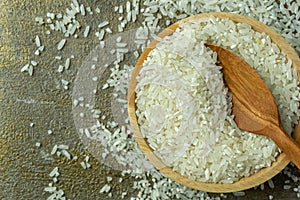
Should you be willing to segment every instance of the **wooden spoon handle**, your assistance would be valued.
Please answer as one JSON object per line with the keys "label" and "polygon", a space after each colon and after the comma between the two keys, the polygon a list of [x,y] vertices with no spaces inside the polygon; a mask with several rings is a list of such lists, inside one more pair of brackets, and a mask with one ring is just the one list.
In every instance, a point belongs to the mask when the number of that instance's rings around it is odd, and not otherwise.
{"label": "wooden spoon handle", "polygon": [[270,134],[269,135],[270,137],[278,146],[291,160],[298,168],[299,170],[300,168],[300,146],[292,137],[287,134],[279,127],[275,125],[271,125],[269,131],[273,132]]}

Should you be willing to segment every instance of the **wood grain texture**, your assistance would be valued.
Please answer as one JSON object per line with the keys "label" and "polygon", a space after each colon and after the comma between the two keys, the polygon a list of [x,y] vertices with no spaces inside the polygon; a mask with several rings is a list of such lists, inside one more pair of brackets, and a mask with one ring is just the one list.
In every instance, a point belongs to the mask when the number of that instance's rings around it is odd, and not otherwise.
{"label": "wood grain texture", "polygon": [[208,44],[206,45],[218,54],[219,65],[222,66],[222,70],[224,77],[225,83],[232,94],[232,104],[233,102],[232,112],[235,117],[234,119],[239,128],[246,131],[270,137],[279,147],[293,162],[300,170],[300,145],[296,143],[294,139],[284,132],[280,127],[280,121],[277,106],[274,97],[266,84],[256,71],[246,62],[241,58],[228,50],[218,46]]}
{"label": "wood grain texture", "polygon": [[[223,184],[205,183],[191,180],[172,170],[172,168],[166,166],[162,167],[161,163],[157,161],[160,159],[152,153],[153,151],[145,139],[143,138],[139,128],[135,112],[136,111],[135,98],[136,77],[139,73],[143,62],[147,57],[149,53],[155,46],[158,42],[157,40],[153,40],[141,55],[137,62],[130,81],[128,92],[128,111],[131,125],[137,141],[141,149],[152,163],[164,174],[173,180],[186,186],[195,189],[210,192],[215,192],[219,193],[239,191],[254,187],[268,180],[280,172],[290,161],[286,155],[287,154],[282,153],[277,157],[270,167],[261,169],[259,172],[247,177],[243,178],[232,184]],[[185,21],[213,16],[220,18],[228,18],[236,22],[242,22],[251,25],[253,29],[259,32],[264,32],[269,35],[272,41],[277,44],[280,49],[285,52],[287,57],[292,60],[293,64],[292,66],[297,70],[298,76],[300,72],[300,61],[298,56],[294,49],[277,33],[274,30],[260,22],[251,18],[234,14],[226,13],[219,13],[208,13],[196,15],[182,20]],[[179,27],[179,21],[158,34],[159,37],[163,37],[171,34],[175,29]],[[298,126],[294,132],[294,137],[300,143],[300,129]]]}

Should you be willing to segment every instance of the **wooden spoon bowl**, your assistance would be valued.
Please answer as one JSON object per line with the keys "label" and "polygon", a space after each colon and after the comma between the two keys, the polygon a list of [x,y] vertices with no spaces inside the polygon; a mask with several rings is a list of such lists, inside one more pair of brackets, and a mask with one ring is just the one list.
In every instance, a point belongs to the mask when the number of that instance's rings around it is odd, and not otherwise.
{"label": "wooden spoon bowl", "polygon": [[[276,157],[276,161],[273,162],[271,166],[262,169],[256,173],[248,177],[245,177],[231,184],[215,183],[208,183],[191,180],[177,172],[173,171],[172,168],[165,166],[157,156],[153,153],[153,149],[149,145],[146,139],[142,135],[137,121],[135,99],[135,88],[137,83],[136,78],[139,73],[143,63],[152,49],[154,49],[158,42],[157,40],[153,40],[141,55],[137,62],[131,78],[128,90],[128,112],[132,130],[135,136],[135,138],[142,151],[156,168],[165,175],[173,180],[186,186],[195,189],[210,192],[223,193],[244,190],[258,185],[270,179],[281,171],[290,161],[286,154],[282,153]],[[291,46],[277,33],[274,30],[260,22],[251,18],[235,14],[225,13],[206,13],[193,16],[182,20],[183,21],[188,21],[203,18],[208,18],[212,16],[219,18],[226,18],[238,23],[240,22],[249,24],[255,31],[263,32],[270,36],[271,40],[286,54],[287,58],[291,59],[293,63],[292,67],[296,69],[298,73],[298,77],[300,77],[300,60],[297,54]],[[179,26],[179,21],[161,32],[158,36],[162,38],[173,33]],[[300,126],[298,121],[298,126],[294,129],[293,137],[300,143]]]}

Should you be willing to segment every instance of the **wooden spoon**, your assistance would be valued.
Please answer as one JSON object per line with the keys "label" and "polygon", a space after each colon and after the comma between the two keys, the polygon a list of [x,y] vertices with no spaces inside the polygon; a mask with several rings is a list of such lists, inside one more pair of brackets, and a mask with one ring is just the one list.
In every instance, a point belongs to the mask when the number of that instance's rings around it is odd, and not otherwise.
{"label": "wooden spoon", "polygon": [[[290,161],[285,153],[280,153],[276,158],[272,165],[261,169],[257,172],[247,177],[244,177],[233,183],[210,183],[193,180],[175,171],[171,167],[165,166],[157,155],[153,151],[146,139],[140,131],[139,125],[136,114],[136,108],[135,99],[136,97],[135,90],[137,82],[136,78],[142,68],[144,60],[145,60],[152,49],[154,49],[159,42],[158,40],[152,40],[145,50],[143,51],[138,60],[133,71],[128,89],[128,113],[132,130],[136,140],[141,150],[154,166],[163,174],[173,180],[181,184],[194,189],[208,192],[221,193],[235,192],[248,189],[260,185],[273,177],[282,171]],[[276,33],[273,29],[254,19],[244,16],[230,13],[215,12],[211,13],[204,13],[189,17],[182,20],[171,25],[157,35],[162,38],[171,34],[179,27],[181,22],[188,22],[194,20],[205,19],[213,16],[222,19],[230,19],[237,23],[247,23],[256,31],[266,33],[270,38],[279,48],[285,54],[288,59],[292,60],[292,66],[298,73],[298,77],[300,77],[300,60],[298,55],[296,52],[280,34]],[[300,144],[300,120],[294,130],[293,135]],[[275,116],[278,116],[277,111]],[[261,112],[265,114],[265,111]]]}
{"label": "wooden spoon", "polygon": [[232,112],[235,117],[234,119],[238,127],[243,130],[257,134],[270,137],[279,147],[293,162],[300,170],[300,146],[294,139],[284,132],[280,126],[278,110],[273,96],[267,85],[263,80],[251,66],[241,58],[228,50],[221,47],[209,44],[205,45],[217,53],[220,64],[223,68],[224,79],[226,84],[233,96],[232,102],[233,104]]}

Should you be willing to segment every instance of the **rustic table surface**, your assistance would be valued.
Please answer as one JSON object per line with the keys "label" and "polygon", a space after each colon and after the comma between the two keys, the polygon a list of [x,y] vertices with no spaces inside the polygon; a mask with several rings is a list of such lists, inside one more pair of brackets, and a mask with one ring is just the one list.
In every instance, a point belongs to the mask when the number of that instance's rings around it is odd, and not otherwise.
{"label": "rustic table surface", "polygon": [[[65,47],[62,54],[66,57],[74,56],[70,70],[62,74],[57,73],[54,57],[60,55],[56,48],[57,44],[61,39],[60,34],[54,33],[49,36],[45,34],[46,28],[35,23],[35,16],[45,17],[47,12],[63,12],[70,5],[70,1],[39,0],[1,0],[0,5],[0,144],[0,199],[45,199],[50,195],[43,190],[53,180],[48,174],[58,165],[60,174],[57,185],[64,190],[65,196],[69,199],[120,199],[122,191],[127,191],[126,199],[136,195],[138,191],[132,189],[133,176],[125,176],[124,181],[119,184],[120,171],[113,169],[94,158],[88,152],[79,137],[75,127],[72,112],[72,82],[68,90],[63,89],[60,84],[62,78],[71,81],[75,79],[78,70],[86,56],[95,48],[97,39],[91,36],[87,39],[82,37],[68,39],[70,45]],[[284,189],[284,182],[290,179],[289,185],[295,187],[299,182],[294,183],[289,177],[282,173],[272,179],[276,187],[272,190],[266,183],[264,190],[258,189],[247,190],[243,199],[268,199],[268,195],[273,195],[275,199],[297,199],[296,194],[292,189]],[[113,12],[114,6],[126,1],[113,0],[109,1],[100,0],[84,1],[92,7],[99,6],[101,14],[90,16],[82,17],[82,22],[88,23],[97,27],[95,18],[112,20],[112,28],[116,22]],[[67,144],[72,155],[78,156],[78,161],[70,160],[63,156],[48,156],[55,144]],[[35,68],[33,76],[20,72],[21,67],[31,60],[35,60],[39,63]],[[114,179],[110,184],[113,188],[113,197],[109,197],[107,194],[99,193],[99,191],[107,181],[106,176],[110,176]],[[36,48],[34,43],[35,35],[39,35],[46,49],[40,56],[33,55]],[[80,164],[85,159],[86,155],[90,156],[91,168],[84,170]],[[227,199],[241,199],[228,193]],[[53,130],[52,135],[47,134],[48,130]],[[40,147],[36,147],[36,143],[41,143]],[[291,166],[289,170],[297,170]]]}

